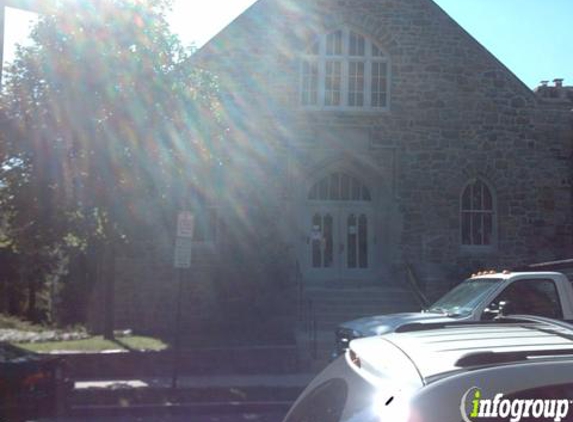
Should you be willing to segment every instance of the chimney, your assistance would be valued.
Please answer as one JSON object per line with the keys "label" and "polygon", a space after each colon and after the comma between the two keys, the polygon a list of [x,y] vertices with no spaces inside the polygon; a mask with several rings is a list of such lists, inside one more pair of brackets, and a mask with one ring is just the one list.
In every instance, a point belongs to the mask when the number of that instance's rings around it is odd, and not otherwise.
{"label": "chimney", "polygon": [[542,80],[541,82],[540,80],[541,87],[547,87],[549,82],[548,80]]}
{"label": "chimney", "polygon": [[560,88],[564,87],[563,86],[563,78],[557,78],[553,80],[555,87]]}

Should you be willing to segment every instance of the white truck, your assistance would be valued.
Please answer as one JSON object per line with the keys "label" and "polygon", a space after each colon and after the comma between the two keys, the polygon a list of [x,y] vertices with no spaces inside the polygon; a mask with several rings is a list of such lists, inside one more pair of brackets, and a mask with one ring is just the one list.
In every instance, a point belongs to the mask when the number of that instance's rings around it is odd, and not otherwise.
{"label": "white truck", "polygon": [[352,339],[389,333],[404,325],[464,321],[487,321],[503,315],[520,314],[534,315],[563,320],[573,320],[573,288],[571,282],[564,273],[549,271],[505,271],[501,272],[489,271],[476,274],[461,283],[426,309],[413,313],[401,313],[366,317],[343,323],[336,328],[336,346],[332,357],[344,353]]}

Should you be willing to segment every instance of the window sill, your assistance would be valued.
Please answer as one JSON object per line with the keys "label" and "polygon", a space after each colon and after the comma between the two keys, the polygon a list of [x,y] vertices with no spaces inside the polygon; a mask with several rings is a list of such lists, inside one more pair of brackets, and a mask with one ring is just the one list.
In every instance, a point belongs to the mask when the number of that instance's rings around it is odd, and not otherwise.
{"label": "window sill", "polygon": [[309,112],[336,114],[342,114],[347,115],[351,114],[360,115],[371,115],[381,113],[388,113],[391,109],[388,107],[379,108],[365,107],[360,108],[356,107],[316,107],[304,106],[300,105],[299,108],[300,111]]}

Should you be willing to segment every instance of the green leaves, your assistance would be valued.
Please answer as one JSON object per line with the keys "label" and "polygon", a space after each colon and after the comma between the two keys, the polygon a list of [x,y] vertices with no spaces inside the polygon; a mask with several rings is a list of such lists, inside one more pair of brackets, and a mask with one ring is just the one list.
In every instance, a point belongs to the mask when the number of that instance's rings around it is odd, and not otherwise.
{"label": "green leaves", "polygon": [[130,195],[154,195],[172,187],[173,173],[182,169],[199,169],[219,154],[210,127],[222,131],[214,79],[206,72],[194,69],[190,64],[190,52],[169,29],[164,14],[171,2],[148,0],[103,0],[98,2],[72,2],[60,7],[53,15],[42,17],[33,32],[34,45],[19,50],[12,66],[8,68],[5,101],[9,115],[18,123],[25,137],[16,149],[33,163],[34,183],[54,186],[50,207],[63,206],[68,210],[78,206],[88,209],[99,207],[117,219]]}
{"label": "green leaves", "polygon": [[[10,211],[5,233],[17,250],[30,255],[48,250],[83,250],[89,242],[103,239],[122,241],[144,221],[158,221],[174,210],[176,188],[192,180],[204,179],[212,162],[218,162],[219,142],[224,131],[214,79],[209,73],[192,68],[191,49],[186,48],[169,29],[164,15],[171,2],[160,0],[102,0],[95,2],[62,2],[53,14],[41,17],[32,32],[33,45],[18,48],[14,62],[8,67],[2,99],[6,114],[15,130],[0,144],[0,163],[13,163],[0,168],[0,205],[3,211]],[[151,218],[142,218],[143,211]]]}

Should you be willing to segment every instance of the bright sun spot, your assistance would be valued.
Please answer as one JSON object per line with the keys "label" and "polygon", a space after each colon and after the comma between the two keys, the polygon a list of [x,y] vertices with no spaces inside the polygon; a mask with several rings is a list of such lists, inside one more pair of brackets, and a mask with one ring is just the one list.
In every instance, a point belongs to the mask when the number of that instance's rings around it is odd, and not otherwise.
{"label": "bright sun spot", "polygon": [[37,15],[33,13],[11,8],[6,8],[5,15],[4,57],[4,63],[11,61],[14,57],[16,44],[25,45],[29,42],[29,36],[32,25],[37,21]]}
{"label": "bright sun spot", "polygon": [[253,4],[256,0],[209,0],[200,2],[195,0],[175,0],[172,13],[168,16],[172,30],[177,33],[185,44],[194,43],[196,47],[200,47],[208,41],[238,16],[246,9]]}
{"label": "bright sun spot", "polygon": [[[192,44],[199,48],[208,41],[257,0],[209,0],[205,2],[194,0],[174,0],[172,12],[167,13],[172,30],[179,35],[183,43],[187,45]],[[11,8],[6,8],[4,50],[4,63],[11,61],[14,56],[16,43],[24,45],[28,42],[31,25],[37,20],[37,15],[33,13]]]}

